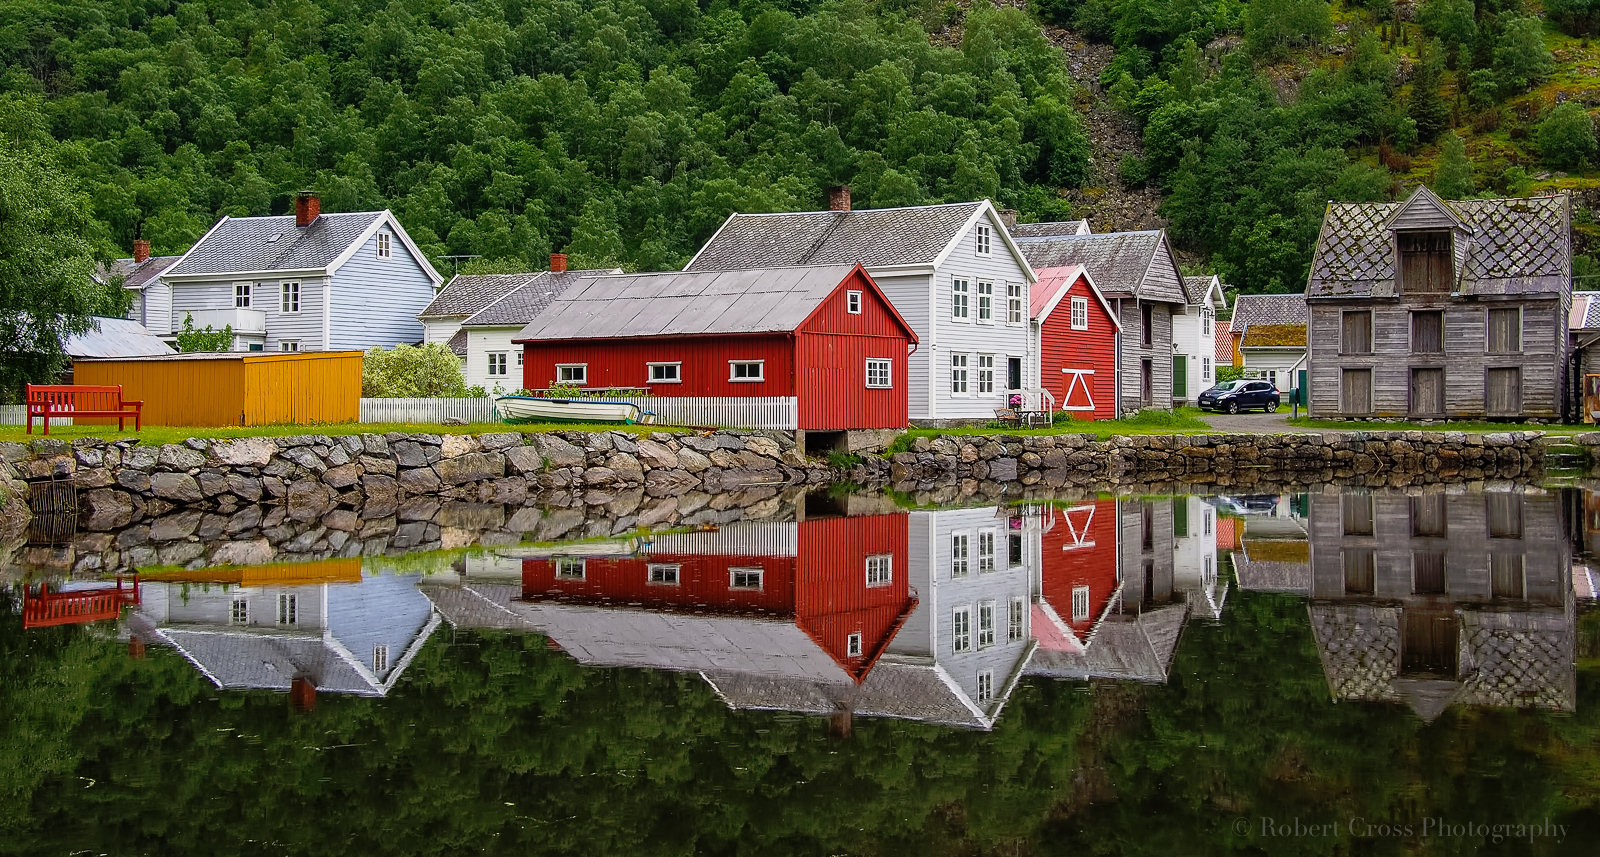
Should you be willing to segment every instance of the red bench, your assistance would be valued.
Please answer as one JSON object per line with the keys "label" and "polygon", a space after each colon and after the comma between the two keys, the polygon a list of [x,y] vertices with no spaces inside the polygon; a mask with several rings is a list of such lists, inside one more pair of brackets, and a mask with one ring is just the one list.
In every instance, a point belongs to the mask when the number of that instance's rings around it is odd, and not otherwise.
{"label": "red bench", "polygon": [[118,431],[124,430],[124,420],[129,417],[134,418],[136,431],[141,429],[142,401],[123,401],[121,386],[60,385],[30,385],[26,387],[27,433],[31,433],[35,417],[43,417],[44,434],[49,435],[50,418],[99,417],[114,417],[118,419]]}

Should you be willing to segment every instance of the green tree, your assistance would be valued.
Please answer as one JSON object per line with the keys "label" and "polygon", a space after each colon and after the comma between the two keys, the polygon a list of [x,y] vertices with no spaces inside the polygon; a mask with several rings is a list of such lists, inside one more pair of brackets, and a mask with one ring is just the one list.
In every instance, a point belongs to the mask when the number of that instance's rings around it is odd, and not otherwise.
{"label": "green tree", "polygon": [[1542,161],[1550,167],[1566,170],[1579,169],[1595,155],[1596,141],[1594,122],[1588,111],[1575,101],[1566,101],[1552,108],[1540,122],[1535,135]]}
{"label": "green tree", "polygon": [[175,335],[178,351],[185,353],[204,352],[220,352],[232,350],[234,337],[231,325],[226,325],[222,331],[215,330],[209,325],[202,329],[195,329],[193,314],[186,314],[182,330]]}
{"label": "green tree", "polygon": [[1460,48],[1473,45],[1477,37],[1477,27],[1473,0],[1426,0],[1418,14],[1418,21],[1424,32],[1448,48],[1447,58],[1457,57]]}
{"label": "green tree", "polygon": [[1543,40],[1543,21],[1536,17],[1514,17],[1504,22],[1499,36],[1493,49],[1493,67],[1499,79],[1502,95],[1508,96],[1524,92],[1532,85],[1548,76],[1554,65],[1554,60]]}
{"label": "green tree", "polygon": [[1437,43],[1433,43],[1434,49],[1426,52],[1414,78],[1407,114],[1415,121],[1419,142],[1432,143],[1449,125],[1449,110],[1440,93],[1443,71],[1441,57],[1442,52],[1437,47]]}
{"label": "green tree", "polygon": [[372,398],[461,398],[470,395],[464,381],[461,360],[443,343],[429,343],[419,347],[401,345],[389,350],[374,347],[363,355],[362,396]]}
{"label": "green tree", "polygon": [[1563,32],[1577,36],[1593,35],[1600,30],[1600,0],[1545,0],[1544,7],[1547,14],[1558,23]]}
{"label": "green tree", "polygon": [[1282,57],[1290,46],[1321,43],[1332,30],[1330,7],[1327,0],[1254,0],[1247,5],[1244,17],[1245,42],[1255,56],[1268,59]]}
{"label": "green tree", "polygon": [[[90,201],[49,155],[8,135],[0,138],[0,341],[6,355],[0,361],[0,401],[19,401],[25,383],[51,383],[69,361],[63,347],[71,336],[91,330],[95,315],[120,315],[127,303],[120,283],[96,279],[98,229],[90,214]],[[0,99],[0,110],[16,107]]]}
{"label": "green tree", "polygon": [[1467,156],[1465,143],[1459,135],[1452,131],[1443,138],[1440,160],[1433,183],[1433,190],[1445,199],[1463,199],[1471,197],[1476,191],[1473,164]]}

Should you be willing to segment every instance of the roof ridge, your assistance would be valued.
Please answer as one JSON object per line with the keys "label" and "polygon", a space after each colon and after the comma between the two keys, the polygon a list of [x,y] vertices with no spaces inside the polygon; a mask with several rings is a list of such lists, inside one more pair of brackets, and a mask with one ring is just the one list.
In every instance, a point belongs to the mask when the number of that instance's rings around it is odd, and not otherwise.
{"label": "roof ridge", "polygon": [[984,200],[973,201],[873,208],[853,208],[847,211],[828,209],[780,212],[734,212],[733,217],[769,217],[863,213],[872,213],[967,206],[981,206]]}

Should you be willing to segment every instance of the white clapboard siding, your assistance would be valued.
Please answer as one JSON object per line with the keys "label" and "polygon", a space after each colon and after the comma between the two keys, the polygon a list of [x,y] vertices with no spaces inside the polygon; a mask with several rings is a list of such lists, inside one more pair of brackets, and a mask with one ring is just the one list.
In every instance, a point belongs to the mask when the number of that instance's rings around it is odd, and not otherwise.
{"label": "white clapboard siding", "polygon": [[359,409],[359,421],[363,423],[439,423],[448,418],[458,418],[470,423],[486,423],[499,421],[499,416],[493,405],[493,399],[486,398],[361,398]]}

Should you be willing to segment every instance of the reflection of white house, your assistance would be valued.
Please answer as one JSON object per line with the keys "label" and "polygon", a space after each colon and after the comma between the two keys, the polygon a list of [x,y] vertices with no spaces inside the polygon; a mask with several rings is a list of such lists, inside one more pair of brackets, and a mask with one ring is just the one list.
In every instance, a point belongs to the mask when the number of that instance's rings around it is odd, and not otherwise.
{"label": "reflection of white house", "polygon": [[1220,279],[1215,275],[1183,277],[1183,282],[1188,301],[1181,311],[1173,311],[1172,330],[1174,356],[1185,363],[1184,384],[1180,385],[1175,376],[1173,399],[1192,404],[1201,392],[1213,385],[1215,378],[1214,356],[1217,312],[1228,307]]}
{"label": "reflection of white house", "polygon": [[[319,691],[367,696],[386,696],[438,624],[438,615],[417,587],[419,574],[345,573],[321,582],[304,582],[307,578],[240,577],[240,573],[218,568],[212,581],[206,571],[185,573],[185,581],[142,582],[142,604],[129,618],[129,632],[147,641],[170,644],[218,688],[289,690],[295,679],[306,679]],[[294,566],[276,567],[293,575]]]}
{"label": "reflection of white house", "polygon": [[1228,582],[1219,579],[1216,543],[1216,509],[1201,497],[1191,495],[1174,497],[1172,501],[1174,532],[1173,586],[1186,594],[1193,615],[1220,618],[1228,590]]}
{"label": "reflection of white house", "polygon": [[1294,510],[1294,494],[1267,498],[1253,498],[1236,527],[1243,529],[1239,549],[1233,553],[1232,562],[1241,589],[1306,594],[1310,592],[1311,580],[1310,550],[1305,519]]}

